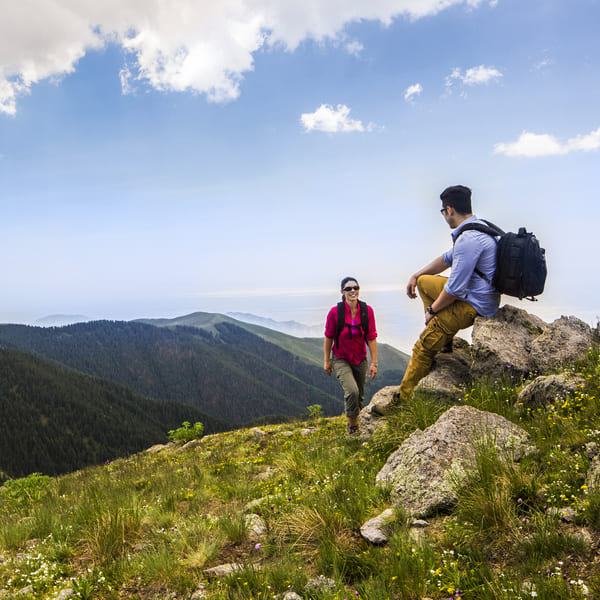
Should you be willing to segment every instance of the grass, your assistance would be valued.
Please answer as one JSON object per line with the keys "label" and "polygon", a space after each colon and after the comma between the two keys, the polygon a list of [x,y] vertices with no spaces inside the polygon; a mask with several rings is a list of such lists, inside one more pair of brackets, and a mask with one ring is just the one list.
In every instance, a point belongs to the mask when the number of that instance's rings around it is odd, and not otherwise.
{"label": "grass", "polygon": [[[37,474],[8,482],[0,491],[0,589],[9,597],[55,599],[61,590],[72,588],[73,598],[111,600],[185,599],[199,589],[215,600],[251,600],[280,598],[291,589],[304,599],[419,600],[423,597],[486,600],[538,598],[577,599],[600,597],[597,541],[600,535],[600,490],[586,489],[585,478],[590,462],[585,444],[600,443],[600,360],[597,352],[590,352],[588,359],[574,368],[586,378],[586,386],[567,399],[547,408],[524,411],[516,403],[524,382],[509,380],[478,384],[465,391],[463,403],[503,415],[529,431],[538,450],[518,463],[506,460],[488,443],[476,447],[476,468],[455,484],[459,503],[451,514],[430,519],[427,530],[412,529],[399,509],[386,546],[371,546],[359,534],[360,525],[390,506],[390,491],[375,485],[375,477],[391,452],[416,429],[429,427],[448,407],[419,396],[390,417],[388,428],[367,444],[346,435],[344,418],[310,417],[311,433],[305,434],[306,422],[264,426],[265,436],[260,439],[249,429],[208,436],[187,447],[173,443],[157,454],[144,453],[54,479]],[[237,570],[223,578],[210,578],[205,569],[234,562]],[[247,518],[251,512],[261,516],[265,532],[256,538]],[[564,523],[554,509],[573,508],[575,523]]]}

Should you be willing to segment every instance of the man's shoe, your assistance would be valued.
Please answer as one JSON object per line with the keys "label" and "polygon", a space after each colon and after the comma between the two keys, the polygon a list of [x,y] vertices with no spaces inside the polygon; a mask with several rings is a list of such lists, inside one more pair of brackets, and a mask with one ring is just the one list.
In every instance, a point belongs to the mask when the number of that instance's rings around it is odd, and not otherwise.
{"label": "man's shoe", "polygon": [[351,435],[355,435],[359,434],[359,426],[357,425],[352,426],[348,425],[348,434]]}

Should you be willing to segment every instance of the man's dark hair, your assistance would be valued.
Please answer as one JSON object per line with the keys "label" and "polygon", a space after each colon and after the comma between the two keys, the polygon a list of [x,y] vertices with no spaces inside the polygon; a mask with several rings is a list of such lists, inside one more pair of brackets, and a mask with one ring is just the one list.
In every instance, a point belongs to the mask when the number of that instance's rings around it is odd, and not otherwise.
{"label": "man's dark hair", "polygon": [[457,185],[446,188],[440,195],[444,207],[450,206],[455,209],[457,213],[464,215],[472,213],[471,196],[471,189],[462,185]]}

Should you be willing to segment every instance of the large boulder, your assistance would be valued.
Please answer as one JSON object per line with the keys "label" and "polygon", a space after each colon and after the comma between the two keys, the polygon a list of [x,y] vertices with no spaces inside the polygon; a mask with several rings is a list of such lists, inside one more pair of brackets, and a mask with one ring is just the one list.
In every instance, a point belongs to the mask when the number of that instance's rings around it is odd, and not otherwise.
{"label": "large boulder", "polygon": [[567,372],[545,376],[539,376],[532,382],[523,388],[518,397],[515,408],[522,409],[544,407],[572,396],[578,389],[582,389],[585,384],[585,378],[578,374]]}
{"label": "large boulder", "polygon": [[535,365],[530,354],[533,341],[545,331],[546,323],[539,318],[511,305],[504,305],[493,318],[476,317],[472,332],[472,354],[473,358],[472,371],[473,376],[480,378],[498,378],[508,373],[523,376],[535,370]]}
{"label": "large boulder", "polygon": [[535,338],[532,343],[530,355],[533,362],[539,372],[545,372],[571,364],[584,358],[592,343],[593,335],[592,329],[588,324],[573,316],[563,316],[546,327],[543,333]]}
{"label": "large boulder", "polygon": [[472,349],[473,362],[471,370],[474,378],[497,378],[508,375],[520,377],[533,373],[543,374],[584,358],[595,337],[591,327],[576,317],[564,316],[549,324],[522,309],[509,305],[504,305],[493,318],[476,317],[472,333]]}
{"label": "large boulder", "polygon": [[440,417],[437,422],[423,431],[417,429],[390,458],[376,477],[377,484],[391,487],[393,502],[415,517],[424,517],[451,509],[457,501],[453,480],[464,475],[472,466],[478,441],[496,445],[500,454],[516,461],[531,449],[529,433],[499,415],[482,411],[469,406],[451,407]]}

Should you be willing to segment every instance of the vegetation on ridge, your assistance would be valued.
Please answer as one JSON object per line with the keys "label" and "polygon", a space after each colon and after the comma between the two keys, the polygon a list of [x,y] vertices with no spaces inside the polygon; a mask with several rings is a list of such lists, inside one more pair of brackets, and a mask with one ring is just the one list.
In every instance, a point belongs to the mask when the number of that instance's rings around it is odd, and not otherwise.
{"label": "vegetation on ridge", "polygon": [[[550,600],[600,597],[598,538],[600,531],[600,491],[586,489],[584,482],[589,462],[584,445],[600,441],[600,356],[592,351],[586,362],[575,369],[586,377],[585,388],[551,407],[518,413],[514,406],[521,383],[512,381],[478,385],[466,392],[464,402],[515,421],[531,434],[538,450],[518,464],[508,466],[483,446],[478,452],[478,467],[458,490],[459,503],[452,513],[431,518],[425,531],[412,528],[398,509],[388,545],[372,546],[359,536],[359,526],[389,506],[389,492],[374,485],[375,476],[396,446],[416,429],[431,425],[445,409],[427,398],[417,398],[394,414],[389,431],[366,444],[344,434],[344,419],[315,417],[306,422],[264,427],[262,431],[246,430],[210,435],[185,446],[172,444],[157,454],[146,453],[54,479],[36,476],[11,481],[0,490],[0,588],[26,599],[54,599],[60,590],[73,588],[75,598],[158,600],[189,598],[202,587],[206,597],[218,600],[267,600],[293,590],[303,599],[419,600],[424,597],[475,600],[540,598]],[[225,563],[237,563],[238,569],[222,578],[210,578],[205,569]],[[254,538],[247,516],[251,512],[262,516],[266,532]],[[553,508],[573,508],[576,522],[563,524]]]}

